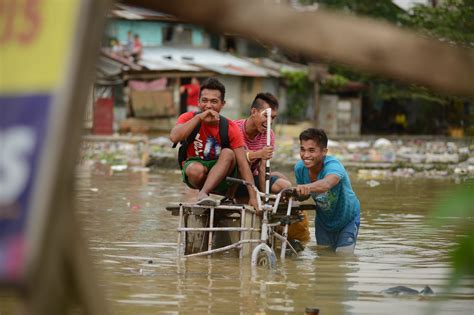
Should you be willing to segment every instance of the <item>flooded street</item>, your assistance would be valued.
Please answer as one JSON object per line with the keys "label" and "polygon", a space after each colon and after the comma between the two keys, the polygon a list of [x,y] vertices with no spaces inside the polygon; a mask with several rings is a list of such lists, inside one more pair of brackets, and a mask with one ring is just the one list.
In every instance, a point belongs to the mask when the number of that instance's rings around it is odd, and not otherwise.
{"label": "flooded street", "polygon": [[[310,214],[312,239],[300,257],[279,261],[277,270],[271,271],[261,268],[251,269],[250,258],[240,260],[234,252],[203,258],[177,259],[176,250],[178,217],[172,215],[164,208],[171,203],[191,201],[196,195],[195,191],[187,190],[180,180],[180,176],[175,170],[161,170],[148,173],[121,172],[110,175],[93,175],[88,172],[79,172],[76,186],[78,210],[99,275],[99,280],[105,291],[113,314],[204,313],[222,314],[289,313],[303,314],[306,307],[320,308],[320,314],[429,314],[474,314],[474,281],[466,281],[445,299],[440,298],[444,284],[448,277],[448,254],[455,244],[456,231],[453,223],[447,222],[439,229],[432,229],[425,220],[437,197],[456,187],[453,180],[417,179],[393,179],[380,182],[380,186],[372,187],[352,173],[353,187],[361,202],[361,227],[358,242],[354,256],[344,258],[316,248],[314,236],[314,212]],[[435,296],[423,298],[416,296],[386,296],[380,291],[401,284],[420,291],[427,284],[434,290]]]}

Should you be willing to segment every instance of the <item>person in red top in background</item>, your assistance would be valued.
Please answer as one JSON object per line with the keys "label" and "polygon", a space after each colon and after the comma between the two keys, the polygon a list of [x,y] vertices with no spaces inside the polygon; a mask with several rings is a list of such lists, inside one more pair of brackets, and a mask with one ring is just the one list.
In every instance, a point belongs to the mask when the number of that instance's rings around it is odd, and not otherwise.
{"label": "person in red top in background", "polygon": [[180,93],[188,92],[187,93],[187,97],[186,101],[187,109],[188,112],[196,112],[200,110],[199,107],[199,102],[200,84],[198,79],[194,77],[193,77],[190,84],[185,84],[180,87]]}
{"label": "person in red top in background", "polygon": [[140,60],[142,54],[143,48],[142,41],[141,43],[140,36],[137,34],[135,34],[134,37],[131,55],[133,58],[134,62],[136,62]]}
{"label": "person in red top in background", "polygon": [[[232,121],[228,119],[228,132],[229,148],[222,148],[219,131],[221,117],[219,113],[225,104],[225,87],[217,79],[209,78],[201,85],[199,103],[200,113],[187,112],[179,116],[175,127],[171,130],[170,138],[173,143],[186,140],[200,122],[200,128],[194,140],[187,147],[187,158],[182,164],[183,180],[190,188],[199,189],[198,198],[198,204],[211,206],[217,203],[208,196],[212,192],[217,192],[223,195],[231,186],[225,181],[225,176],[236,176],[238,171],[241,177],[248,182],[254,181],[245,153],[245,144],[239,129]],[[249,204],[259,211],[255,191],[248,186]]]}

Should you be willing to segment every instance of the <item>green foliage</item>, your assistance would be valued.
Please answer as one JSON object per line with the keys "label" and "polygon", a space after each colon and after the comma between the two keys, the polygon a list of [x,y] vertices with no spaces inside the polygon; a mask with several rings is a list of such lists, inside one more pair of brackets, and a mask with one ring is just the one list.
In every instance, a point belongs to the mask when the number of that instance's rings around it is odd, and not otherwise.
{"label": "green foliage", "polygon": [[464,0],[445,0],[440,2],[436,7],[421,5],[414,6],[410,15],[403,15],[399,17],[403,24],[421,31],[431,36],[445,41],[449,41],[460,45],[471,46],[474,44],[474,5]]}
{"label": "green foliage", "polygon": [[468,182],[464,184],[457,190],[446,198],[442,199],[437,205],[432,214],[433,223],[436,225],[441,225],[444,223],[444,219],[449,218],[456,218],[456,222],[458,225],[459,229],[466,229],[474,223],[474,221],[469,221],[464,218],[474,217],[474,183]]}
{"label": "green foliage", "polygon": [[457,284],[463,277],[470,276],[474,276],[474,227],[472,227],[468,235],[462,238],[458,242],[458,244],[452,253],[451,258],[453,270],[450,279],[449,285],[449,289],[454,288]]}
{"label": "green foliage", "polygon": [[[450,0],[438,1],[436,6],[419,4],[413,7],[409,12],[405,12],[388,0],[379,1],[361,0],[299,0],[303,4],[318,3],[323,6],[332,9],[340,10],[354,14],[383,19],[400,26],[412,29],[445,42],[463,46],[474,47],[474,4],[472,0]],[[370,88],[365,92],[365,99],[370,102],[396,100],[400,103],[410,103],[410,99],[429,104],[433,109],[433,106],[444,106],[443,112],[450,114],[446,118],[447,123],[451,126],[458,126],[465,125],[466,134],[469,134],[474,127],[470,127],[462,110],[462,105],[468,99],[450,95],[440,94],[421,86],[405,84],[394,80],[385,79],[366,73],[356,72],[339,65],[331,65],[329,69],[330,73],[342,76],[351,80],[365,83]]]}
{"label": "green foliage", "polygon": [[312,4],[317,3],[326,8],[344,11],[348,13],[354,13],[360,15],[387,20],[393,22],[397,22],[399,19],[399,15],[404,12],[390,0],[380,0],[376,1],[370,0],[360,0],[356,1],[352,0],[300,0],[300,3],[305,4]]}
{"label": "green foliage", "polygon": [[338,74],[336,74],[330,76],[322,82],[322,92],[324,91],[325,92],[336,91],[344,87],[348,84],[349,80],[343,76]]}
{"label": "green foliage", "polygon": [[287,87],[287,96],[288,104],[286,116],[291,121],[297,120],[301,120],[304,116],[310,94],[312,85],[308,77],[307,72],[303,71],[282,71],[281,75],[284,80]]}
{"label": "green foliage", "polygon": [[457,234],[461,235],[458,239],[456,248],[452,251],[451,256],[452,272],[448,289],[452,290],[463,277],[469,277],[474,276],[474,222],[472,219],[474,216],[474,183],[466,182],[462,187],[439,202],[437,206],[431,215],[431,221],[435,227],[439,227],[446,223],[447,219],[451,224],[455,224],[457,228]]}

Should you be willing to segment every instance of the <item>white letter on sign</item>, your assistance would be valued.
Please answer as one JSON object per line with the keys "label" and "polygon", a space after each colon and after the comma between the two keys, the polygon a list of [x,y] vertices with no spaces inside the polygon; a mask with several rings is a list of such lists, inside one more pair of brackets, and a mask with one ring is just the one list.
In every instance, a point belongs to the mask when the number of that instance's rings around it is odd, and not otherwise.
{"label": "white letter on sign", "polygon": [[27,127],[13,127],[0,133],[0,205],[7,205],[16,201],[25,188],[30,174],[30,166],[27,159],[31,155],[34,148],[35,138],[33,130]]}

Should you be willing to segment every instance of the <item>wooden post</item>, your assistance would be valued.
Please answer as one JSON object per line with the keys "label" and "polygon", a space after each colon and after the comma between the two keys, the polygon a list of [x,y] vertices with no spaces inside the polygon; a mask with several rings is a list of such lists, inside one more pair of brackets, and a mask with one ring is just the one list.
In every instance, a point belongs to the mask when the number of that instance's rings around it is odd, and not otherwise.
{"label": "wooden post", "polygon": [[320,105],[320,85],[318,80],[314,81],[314,104],[313,121],[317,122],[318,119],[319,121]]}
{"label": "wooden post", "polygon": [[93,78],[95,62],[97,58],[104,27],[106,14],[110,1],[100,1],[86,0],[80,2],[71,54],[66,78],[66,82],[55,97],[48,140],[47,152],[41,162],[44,168],[39,174],[39,178],[45,185],[38,189],[38,195],[43,196],[38,202],[29,231],[29,246],[31,255],[27,265],[27,289],[26,310],[28,314],[66,314],[74,305],[78,305],[87,314],[107,314],[104,295],[97,284],[92,265],[86,246],[81,234],[80,222],[75,217],[73,187],[77,153],[82,135],[82,118],[84,114],[88,90]]}
{"label": "wooden post", "polygon": [[315,121],[317,126],[319,125],[318,123],[320,111],[320,83],[324,76],[327,72],[327,65],[314,63],[310,63],[309,66],[309,72],[308,77],[311,82],[313,82],[314,92],[313,115],[312,120]]}

